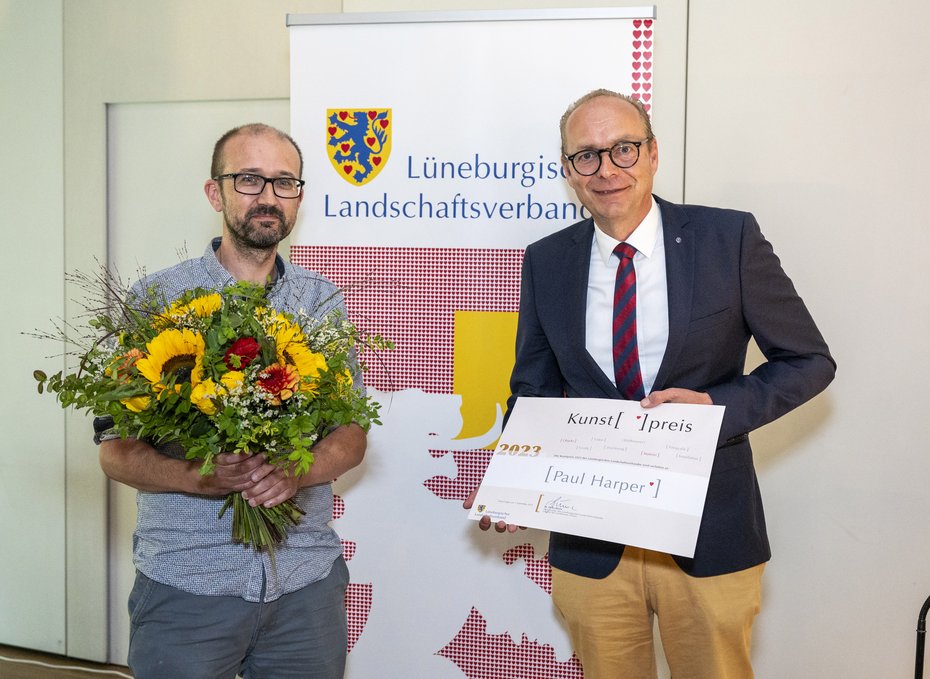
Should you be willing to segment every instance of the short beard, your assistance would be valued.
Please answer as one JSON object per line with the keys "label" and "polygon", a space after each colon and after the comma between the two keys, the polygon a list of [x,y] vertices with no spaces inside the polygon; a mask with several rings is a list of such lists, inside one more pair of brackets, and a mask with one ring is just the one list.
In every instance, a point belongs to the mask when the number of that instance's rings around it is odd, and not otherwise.
{"label": "short beard", "polygon": [[[232,221],[227,214],[226,221],[229,234],[233,241],[241,247],[258,250],[267,250],[274,249],[291,231],[293,226],[286,223],[284,213],[276,206],[261,205],[252,208],[247,212],[242,221]],[[273,229],[252,225],[252,218],[266,216],[278,221],[279,228]]]}

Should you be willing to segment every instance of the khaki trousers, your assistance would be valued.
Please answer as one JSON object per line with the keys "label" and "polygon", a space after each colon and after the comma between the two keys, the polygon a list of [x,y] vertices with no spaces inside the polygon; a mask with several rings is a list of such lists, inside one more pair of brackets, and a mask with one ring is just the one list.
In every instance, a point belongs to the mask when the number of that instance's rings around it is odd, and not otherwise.
{"label": "khaki trousers", "polygon": [[627,546],[616,570],[604,579],[591,579],[552,568],[552,599],[566,623],[573,646],[584,667],[585,679],[656,679],[657,673],[652,621],[657,617],[661,640],[673,679],[751,679],[753,675],[750,659],[751,630],[761,602],[761,580],[765,564],[719,576],[697,578],[685,574],[669,555]]}

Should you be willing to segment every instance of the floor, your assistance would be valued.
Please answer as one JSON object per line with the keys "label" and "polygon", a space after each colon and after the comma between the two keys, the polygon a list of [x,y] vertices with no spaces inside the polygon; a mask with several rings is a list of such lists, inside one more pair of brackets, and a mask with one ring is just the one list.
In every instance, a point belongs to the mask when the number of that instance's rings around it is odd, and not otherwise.
{"label": "floor", "polygon": [[0,645],[0,679],[89,679],[111,677],[132,677],[131,673],[125,666],[101,664],[9,646]]}

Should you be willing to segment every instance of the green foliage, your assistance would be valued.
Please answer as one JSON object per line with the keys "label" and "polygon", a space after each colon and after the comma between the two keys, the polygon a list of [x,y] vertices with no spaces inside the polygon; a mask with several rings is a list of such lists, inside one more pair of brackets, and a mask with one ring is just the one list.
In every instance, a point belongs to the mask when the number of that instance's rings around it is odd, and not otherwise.
{"label": "green foliage", "polygon": [[[88,320],[89,331],[75,373],[34,371],[39,393],[52,392],[62,405],[112,417],[114,433],[123,438],[138,438],[157,443],[180,443],[188,459],[201,461],[201,474],[213,473],[215,456],[221,453],[260,454],[289,474],[306,474],[313,463],[313,446],[334,427],[356,423],[366,430],[378,423],[378,404],[354,388],[352,376],[360,370],[355,358],[358,344],[390,349],[391,343],[379,337],[362,337],[349,321],[331,315],[321,320],[304,311],[295,316],[270,309],[265,287],[241,281],[218,292],[191,289],[165,308],[154,287],[135,299],[105,276],[107,300]],[[283,539],[285,528],[299,520],[300,510],[292,501],[273,512],[239,503],[232,494],[225,505],[234,509],[234,539],[269,551]]]}

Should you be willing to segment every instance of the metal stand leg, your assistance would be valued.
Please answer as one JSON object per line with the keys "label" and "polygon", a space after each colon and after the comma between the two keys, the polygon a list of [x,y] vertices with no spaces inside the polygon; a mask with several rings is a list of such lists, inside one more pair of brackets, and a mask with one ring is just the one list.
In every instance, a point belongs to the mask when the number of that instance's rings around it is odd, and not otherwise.
{"label": "metal stand leg", "polygon": [[915,672],[915,679],[923,679],[925,639],[926,635],[926,620],[930,606],[930,597],[928,597],[921,608],[918,619],[917,634]]}

